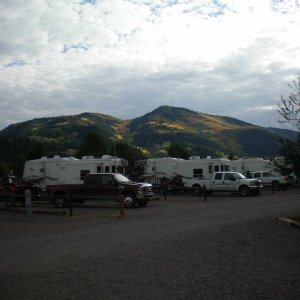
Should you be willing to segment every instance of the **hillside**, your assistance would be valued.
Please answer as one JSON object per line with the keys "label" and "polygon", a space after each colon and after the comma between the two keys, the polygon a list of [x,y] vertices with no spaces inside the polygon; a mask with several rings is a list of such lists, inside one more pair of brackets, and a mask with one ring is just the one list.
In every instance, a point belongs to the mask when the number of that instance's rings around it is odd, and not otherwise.
{"label": "hillside", "polygon": [[208,155],[213,155],[217,152],[232,153],[239,156],[272,156],[277,155],[279,144],[278,142],[279,136],[275,133],[263,127],[255,126],[237,119],[221,116],[217,116],[199,113],[183,108],[179,108],[162,106],[147,114],[130,122],[129,128],[134,143],[142,147],[151,148],[155,145],[159,145],[168,141],[184,143],[192,149],[195,155],[205,156]]}
{"label": "hillside", "polygon": [[[145,115],[131,120],[123,120],[110,116],[98,113],[83,113],[79,115],[36,119],[11,125],[0,132],[0,140],[5,141],[27,143],[38,141],[44,143],[53,153],[60,154],[74,153],[88,132],[94,131],[107,140],[117,139],[126,141],[140,147],[146,148],[154,154],[167,142],[176,142],[184,144],[189,147],[194,155],[204,156],[219,153],[233,154],[239,156],[249,156],[268,157],[277,155],[279,147],[278,141],[281,134],[275,130],[257,126],[229,117],[204,114],[187,109],[168,106],[162,106]],[[0,153],[2,161],[4,155]]]}

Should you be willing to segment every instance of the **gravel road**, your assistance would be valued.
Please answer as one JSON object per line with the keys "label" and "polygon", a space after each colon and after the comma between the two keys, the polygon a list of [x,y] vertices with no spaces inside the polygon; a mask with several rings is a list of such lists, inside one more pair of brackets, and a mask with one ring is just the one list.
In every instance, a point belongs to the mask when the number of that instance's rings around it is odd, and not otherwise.
{"label": "gravel road", "polygon": [[185,299],[300,299],[300,229],[278,221],[278,217],[300,216],[300,190],[290,190],[275,193],[265,192],[258,196],[244,198],[232,195],[212,195],[205,203],[202,198],[185,195],[168,197],[167,201],[152,201],[148,207],[126,210],[124,219],[118,217],[120,211],[116,208],[78,207],[74,208],[74,216],[50,215],[34,214],[30,216],[0,210],[0,299]]}

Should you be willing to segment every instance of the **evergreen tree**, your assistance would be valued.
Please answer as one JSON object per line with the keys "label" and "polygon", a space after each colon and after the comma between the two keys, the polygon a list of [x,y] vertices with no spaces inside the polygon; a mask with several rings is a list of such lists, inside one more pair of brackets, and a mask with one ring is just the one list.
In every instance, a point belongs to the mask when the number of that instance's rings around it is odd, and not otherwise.
{"label": "evergreen tree", "polygon": [[190,157],[191,153],[191,152],[186,146],[179,143],[170,143],[169,147],[167,149],[168,155],[172,157],[187,159]]}
{"label": "evergreen tree", "polygon": [[88,156],[92,156],[99,157],[103,155],[108,153],[109,149],[107,145],[110,143],[107,140],[100,136],[95,132],[88,132],[84,140],[82,142],[77,153],[77,157]]}
{"label": "evergreen tree", "polygon": [[280,142],[281,144],[281,148],[279,153],[283,156],[283,159],[275,162],[276,167],[280,170],[283,175],[287,175],[294,172],[298,178],[300,175],[300,134],[299,132],[298,137],[298,138],[296,142],[287,139],[285,140],[281,139]]}

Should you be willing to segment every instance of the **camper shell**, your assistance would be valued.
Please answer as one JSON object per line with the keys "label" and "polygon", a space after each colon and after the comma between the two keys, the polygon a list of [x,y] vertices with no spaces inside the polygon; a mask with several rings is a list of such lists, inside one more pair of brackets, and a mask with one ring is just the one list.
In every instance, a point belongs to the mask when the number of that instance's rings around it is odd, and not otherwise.
{"label": "camper shell", "polygon": [[107,155],[103,155],[100,159],[93,156],[85,156],[80,159],[72,157],[66,157],[54,156],[53,158],[43,157],[39,159],[26,161],[24,166],[23,177],[24,181],[34,182],[38,183],[41,189],[46,189],[48,185],[71,184],[82,184],[86,175],[90,173],[113,173],[117,172],[123,174],[125,174],[126,167],[128,164],[127,160]]}

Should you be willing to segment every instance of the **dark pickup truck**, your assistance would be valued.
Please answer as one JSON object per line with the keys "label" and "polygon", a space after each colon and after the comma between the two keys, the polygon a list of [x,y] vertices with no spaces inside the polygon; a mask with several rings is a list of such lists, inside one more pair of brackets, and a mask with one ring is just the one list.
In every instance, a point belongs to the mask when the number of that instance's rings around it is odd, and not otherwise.
{"label": "dark pickup truck", "polygon": [[76,202],[88,200],[111,200],[119,201],[120,194],[124,195],[124,204],[126,208],[132,208],[137,204],[141,206],[147,205],[148,201],[152,199],[153,193],[152,185],[148,183],[139,183],[130,181],[128,178],[118,173],[91,173],[86,175],[83,184],[70,184],[48,185],[46,193],[51,196],[57,207],[62,207],[66,205],[69,197],[72,197],[72,201]]}

